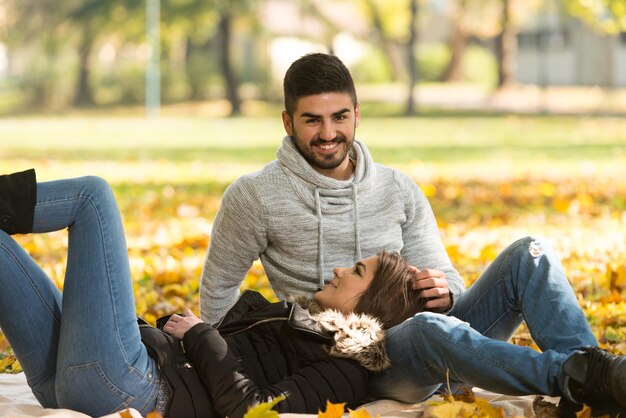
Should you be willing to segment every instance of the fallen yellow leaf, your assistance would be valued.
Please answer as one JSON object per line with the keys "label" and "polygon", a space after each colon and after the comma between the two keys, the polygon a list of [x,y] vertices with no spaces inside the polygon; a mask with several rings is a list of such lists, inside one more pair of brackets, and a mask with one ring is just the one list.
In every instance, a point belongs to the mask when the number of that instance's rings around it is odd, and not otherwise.
{"label": "fallen yellow leaf", "polygon": [[285,399],[285,396],[280,396],[268,402],[264,402],[249,409],[244,416],[244,418],[278,418],[278,412],[272,409],[275,405]]}
{"label": "fallen yellow leaf", "polygon": [[477,404],[458,401],[449,402],[445,401],[446,402],[440,402],[434,403],[426,407],[424,411],[424,418],[451,418],[464,417],[479,416],[478,411],[479,408]]}
{"label": "fallen yellow leaf", "polygon": [[505,414],[502,408],[493,407],[486,399],[476,397],[470,388],[463,388],[462,393],[452,396],[451,394],[449,379],[449,369],[446,374],[448,386],[448,394],[441,396],[445,399],[441,401],[431,401],[426,404],[428,405],[424,411],[424,418],[466,418],[473,417],[496,418],[505,418]]}
{"label": "fallen yellow leaf", "polygon": [[345,407],[345,403],[334,404],[327,400],[326,411],[324,412],[318,411],[318,418],[340,418],[344,413]]}
{"label": "fallen yellow leaf", "polygon": [[119,412],[120,417],[123,418],[133,418],[131,413],[130,413],[129,409],[122,410],[124,411]]}
{"label": "fallen yellow leaf", "polygon": [[504,418],[505,414],[503,409],[492,405],[485,399],[477,397],[475,400],[475,404],[478,405],[482,417],[497,418]]}
{"label": "fallen yellow leaf", "polygon": [[[347,409],[351,418],[371,418],[371,416],[368,411],[364,408],[360,408],[356,410]],[[374,418],[380,418],[380,415],[376,415],[376,417]]]}
{"label": "fallen yellow leaf", "polygon": [[576,417],[579,418],[591,418],[592,416],[592,411],[590,407],[586,405],[583,405],[583,407],[580,411],[576,412]]}
{"label": "fallen yellow leaf", "polygon": [[5,358],[0,358],[0,373],[6,373],[15,374],[23,371],[21,367],[14,354],[11,354],[4,357]]}

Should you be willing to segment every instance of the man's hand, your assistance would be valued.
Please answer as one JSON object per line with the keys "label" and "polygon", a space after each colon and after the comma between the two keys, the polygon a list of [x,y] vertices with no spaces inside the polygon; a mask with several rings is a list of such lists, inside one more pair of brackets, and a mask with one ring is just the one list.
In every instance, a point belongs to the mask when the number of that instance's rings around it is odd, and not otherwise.
{"label": "man's hand", "polygon": [[450,291],[448,287],[448,282],[443,272],[439,270],[429,269],[420,270],[415,267],[411,266],[410,269],[413,273],[412,285],[414,290],[420,290],[420,296],[426,300],[425,309],[437,312],[442,312],[448,310],[452,304],[452,300]]}
{"label": "man's hand", "polygon": [[183,339],[185,333],[196,324],[204,322],[199,318],[189,309],[185,309],[183,316],[177,314],[173,314],[163,328],[164,331],[173,336],[179,339]]}

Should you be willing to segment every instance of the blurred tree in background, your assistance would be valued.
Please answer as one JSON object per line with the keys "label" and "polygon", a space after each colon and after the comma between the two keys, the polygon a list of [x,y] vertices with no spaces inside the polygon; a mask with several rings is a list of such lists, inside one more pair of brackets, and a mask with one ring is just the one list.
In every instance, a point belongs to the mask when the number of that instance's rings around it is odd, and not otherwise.
{"label": "blurred tree in background", "polygon": [[608,34],[616,34],[626,31],[626,2],[623,0],[565,0],[565,4],[568,12],[580,18],[593,27]]}
{"label": "blurred tree in background", "polygon": [[[11,69],[19,86],[24,94],[26,106],[42,106],[55,105],[54,101],[65,101],[76,106],[91,105],[95,103],[94,88],[94,56],[99,48],[100,57],[107,57],[107,44],[121,46],[141,43],[145,29],[143,15],[139,16],[143,9],[143,2],[137,0],[87,1],[76,0],[59,2],[49,0],[35,1],[21,1],[9,0],[0,4],[4,14],[2,22],[2,40],[8,46]],[[107,63],[106,59],[98,61]]]}
{"label": "blurred tree in background", "polygon": [[[544,11],[548,2],[537,0],[244,0],[161,0],[160,34],[161,100],[165,103],[207,100],[226,100],[233,115],[241,113],[242,103],[248,99],[278,99],[280,83],[275,55],[270,54],[270,45],[275,39],[288,37],[335,53],[337,39],[345,35],[366,46],[358,59],[350,61],[357,81],[367,83],[400,83],[406,86],[406,114],[412,114],[418,109],[413,89],[418,83],[439,82],[481,81],[493,88],[504,87],[514,82],[518,28]],[[142,103],[145,95],[145,67],[153,51],[146,42],[146,2],[138,0],[0,0],[0,93],[3,97],[0,113]],[[617,34],[626,28],[626,3],[622,0],[550,0],[557,3],[564,14],[575,17],[606,33]]]}

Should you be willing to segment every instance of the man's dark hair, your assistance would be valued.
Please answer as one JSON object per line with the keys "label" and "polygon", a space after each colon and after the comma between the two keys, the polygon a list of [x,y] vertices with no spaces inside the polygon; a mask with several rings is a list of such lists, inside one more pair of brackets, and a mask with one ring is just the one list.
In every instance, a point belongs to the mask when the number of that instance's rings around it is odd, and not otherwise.
{"label": "man's dark hair", "polygon": [[295,111],[297,102],[299,98],[312,95],[324,93],[346,93],[351,96],[354,106],[356,106],[357,100],[356,92],[353,80],[349,71],[339,58],[333,55],[318,53],[311,53],[303,56],[292,63],[285,75],[283,84],[285,109],[292,119]]}
{"label": "man's dark hair", "polygon": [[377,269],[368,289],[361,295],[354,310],[355,313],[364,313],[377,318],[385,328],[389,328],[402,322],[406,319],[424,310],[426,300],[420,297],[420,291],[413,289],[411,279],[413,274],[409,269],[409,263],[399,254],[382,251],[378,254],[379,258]]}

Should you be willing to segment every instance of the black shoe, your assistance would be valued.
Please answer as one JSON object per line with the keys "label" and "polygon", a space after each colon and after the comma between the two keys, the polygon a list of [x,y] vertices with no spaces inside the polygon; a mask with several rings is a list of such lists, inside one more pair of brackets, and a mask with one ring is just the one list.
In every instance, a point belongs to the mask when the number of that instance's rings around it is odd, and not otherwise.
{"label": "black shoe", "polygon": [[[610,402],[609,404],[597,405],[591,407],[591,417],[626,418],[626,408],[620,406],[615,402]],[[577,418],[579,413],[583,410],[584,405],[575,403],[563,398],[561,398],[556,411],[559,418]],[[585,414],[581,415],[585,417]]]}
{"label": "black shoe", "polygon": [[572,402],[563,397],[559,403],[557,409],[557,416],[560,418],[577,418],[577,412],[582,411],[583,405]]}
{"label": "black shoe", "polygon": [[564,372],[569,376],[569,389],[575,401],[581,404],[585,404],[591,407],[593,416],[606,415],[615,416],[619,414],[625,417],[626,409],[626,356],[617,356],[595,347],[585,347],[582,352],[575,353],[563,365]]}
{"label": "black shoe", "polygon": [[26,171],[0,176],[0,228],[9,234],[24,233],[28,233],[32,232],[34,213],[36,198],[36,177],[34,169],[31,169]]}

